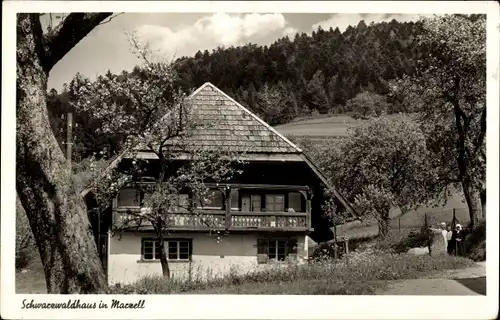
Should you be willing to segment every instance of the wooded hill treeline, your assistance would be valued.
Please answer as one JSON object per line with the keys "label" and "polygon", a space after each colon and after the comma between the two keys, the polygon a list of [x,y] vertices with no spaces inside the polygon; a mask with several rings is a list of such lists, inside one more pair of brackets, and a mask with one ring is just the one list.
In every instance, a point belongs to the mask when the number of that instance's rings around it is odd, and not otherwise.
{"label": "wooded hill treeline", "polygon": [[[286,37],[280,39],[269,46],[248,45],[240,47],[219,48],[210,53],[206,51],[196,53],[194,57],[183,57],[177,61],[182,80],[182,85],[186,87],[198,87],[208,80],[250,109],[262,115],[264,119],[273,125],[288,122],[298,115],[307,115],[315,110],[320,113],[343,113],[347,111],[345,107],[347,101],[363,91],[368,91],[384,95],[388,92],[387,82],[404,74],[412,74],[417,62],[428,53],[426,49],[418,45],[414,38],[421,33],[421,23],[409,22],[401,23],[394,20],[389,23],[385,22],[367,25],[361,20],[355,28],[350,26],[342,33],[338,28],[326,30],[319,28],[310,35],[297,33],[293,39]],[[260,97],[267,94],[281,95],[286,101],[280,106],[267,107]]]}
{"label": "wooded hill treeline", "polygon": [[[178,85],[187,91],[200,86],[206,82],[211,82],[272,125],[286,123],[298,116],[306,116],[312,113],[350,113],[353,103],[346,103],[358,94],[369,92],[373,94],[374,100],[387,99],[388,113],[405,111],[404,106],[385,96],[388,92],[388,82],[405,74],[412,75],[418,62],[424,64],[428,49],[418,44],[416,38],[422,31],[421,22],[401,22],[393,21],[367,24],[361,20],[355,28],[350,26],[342,33],[338,28],[326,30],[320,28],[311,34],[297,33],[294,38],[284,37],[267,46],[248,44],[240,47],[218,48],[212,51],[197,52],[193,57],[182,57],[176,60],[175,65],[180,77]],[[119,137],[112,137],[96,132],[100,124],[87,115],[75,114],[75,159],[100,151],[105,147],[112,153]],[[65,139],[65,123],[64,116],[70,108],[68,88],[81,85],[74,79],[69,85],[65,85],[62,93],[52,89],[49,93],[48,105],[52,126],[60,143]],[[144,72],[136,67],[130,72],[124,71],[118,75],[107,72],[106,77],[144,76]]]}

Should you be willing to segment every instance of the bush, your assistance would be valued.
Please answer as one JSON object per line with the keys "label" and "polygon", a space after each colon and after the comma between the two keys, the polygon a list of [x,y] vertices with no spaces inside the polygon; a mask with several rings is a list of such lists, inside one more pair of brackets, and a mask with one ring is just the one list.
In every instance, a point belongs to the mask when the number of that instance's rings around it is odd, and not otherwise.
{"label": "bush", "polygon": [[471,251],[469,254],[469,258],[473,260],[474,261],[486,261],[486,241],[483,241],[478,244],[478,245],[471,249]]}
{"label": "bush", "polygon": [[390,232],[386,238],[377,241],[375,248],[386,252],[401,253],[405,253],[410,249],[419,247],[423,247],[427,246],[429,242],[429,238],[428,234],[423,230],[418,230],[412,229],[407,234],[396,231]]}
{"label": "bush", "polygon": [[333,242],[330,243],[326,242],[318,245],[314,250],[311,258],[313,262],[316,262],[329,259],[334,259],[335,257],[335,249],[337,252],[337,258],[341,257],[343,253],[343,248]]}
{"label": "bush", "polygon": [[423,247],[427,246],[429,243],[429,237],[427,233],[419,232],[414,234],[410,234],[404,239],[394,245],[393,248],[397,253],[406,252],[412,248]]}
{"label": "bush", "polygon": [[477,261],[486,261],[486,222],[487,221],[483,220],[478,223],[466,237],[465,240],[465,249],[467,254],[472,260]]}

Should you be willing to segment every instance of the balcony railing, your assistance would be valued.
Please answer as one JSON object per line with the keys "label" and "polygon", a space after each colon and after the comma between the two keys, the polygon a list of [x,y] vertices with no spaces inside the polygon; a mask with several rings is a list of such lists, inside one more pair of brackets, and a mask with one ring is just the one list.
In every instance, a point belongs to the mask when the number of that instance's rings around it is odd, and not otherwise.
{"label": "balcony railing", "polygon": [[244,228],[275,228],[286,229],[307,228],[307,213],[274,212],[231,212],[231,228],[237,229]]}
{"label": "balcony railing", "polygon": [[[177,213],[168,215],[164,221],[167,227],[171,229],[184,229],[188,230],[195,229],[224,229],[226,225],[226,212],[222,211],[217,212],[203,213],[199,214],[189,213]],[[143,217],[144,209],[138,208],[118,208],[114,209],[114,224],[119,227],[126,228],[137,228],[135,227],[145,228],[152,227],[151,222],[144,218]]]}
{"label": "balcony railing", "polygon": [[[179,213],[167,215],[165,222],[169,229],[174,230],[222,230],[227,228],[229,230],[239,230],[260,229],[297,231],[310,229],[309,222],[309,214],[305,212],[247,212],[231,211],[228,219],[225,211],[212,212],[208,211],[193,213]],[[152,227],[150,222],[145,219],[141,219],[141,208],[118,208],[114,210],[114,224],[119,227],[126,228],[136,228],[147,229]]]}
{"label": "balcony railing", "polygon": [[[231,199],[231,189],[235,186],[223,186],[226,193],[227,191],[226,210],[197,209],[195,213],[187,212],[186,211],[168,215],[167,219],[164,221],[170,230],[187,230],[191,231],[204,230],[218,230],[247,231],[251,230],[282,231],[307,231],[311,230],[311,213],[310,192],[307,187],[295,186],[295,188],[280,186],[271,186],[271,188],[278,189],[282,188],[295,190],[301,192],[306,198],[305,212],[283,212],[261,211],[239,211],[240,209],[230,209]],[[113,222],[115,226],[126,228],[152,229],[151,223],[145,219],[141,219],[147,212],[147,208],[133,207],[117,207],[117,201],[115,201],[113,207]],[[264,185],[245,185],[245,188],[253,188],[264,189]]]}

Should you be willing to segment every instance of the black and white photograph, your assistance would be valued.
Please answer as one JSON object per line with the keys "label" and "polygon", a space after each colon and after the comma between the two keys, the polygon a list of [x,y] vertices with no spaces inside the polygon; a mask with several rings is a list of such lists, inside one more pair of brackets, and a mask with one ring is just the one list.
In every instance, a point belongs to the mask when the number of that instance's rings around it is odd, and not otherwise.
{"label": "black and white photograph", "polygon": [[341,2],[83,1],[7,1],[3,3],[2,96],[2,224],[1,315],[7,318],[135,318],[328,319],[345,318],[494,319],[498,314],[498,210],[499,4],[493,1],[467,2]]}

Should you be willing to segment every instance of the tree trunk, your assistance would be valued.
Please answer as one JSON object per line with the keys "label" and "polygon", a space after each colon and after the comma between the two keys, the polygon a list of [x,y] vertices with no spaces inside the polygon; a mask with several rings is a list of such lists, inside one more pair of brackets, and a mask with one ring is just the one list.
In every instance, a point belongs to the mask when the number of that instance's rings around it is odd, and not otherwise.
{"label": "tree trunk", "polygon": [[378,219],[379,231],[379,232],[378,236],[383,239],[386,237],[389,231],[390,220],[389,213],[390,212],[383,212],[385,213],[381,213]]}
{"label": "tree trunk", "polygon": [[477,224],[480,218],[482,213],[481,200],[480,192],[474,187],[470,181],[464,180],[462,183],[462,187],[465,199],[468,207],[471,227]]}
{"label": "tree trunk", "polygon": [[28,217],[44,267],[48,293],[102,293],[106,291],[106,282],[103,269],[91,231],[91,227],[83,200],[70,185],[70,174],[67,167],[65,157],[56,140],[50,127],[46,103],[47,77],[48,73],[42,65],[43,54],[40,54],[42,33],[37,14],[19,14],[17,30],[17,84],[16,187],[19,197]]}
{"label": "tree trunk", "polygon": [[165,249],[164,244],[164,240],[163,235],[161,232],[158,237],[159,244],[160,248],[160,261],[162,269],[162,273],[163,277],[169,279],[170,277],[170,271]]}
{"label": "tree trunk", "polygon": [[485,219],[486,219],[486,189],[482,189],[480,192],[480,197],[482,213],[482,218]]}

